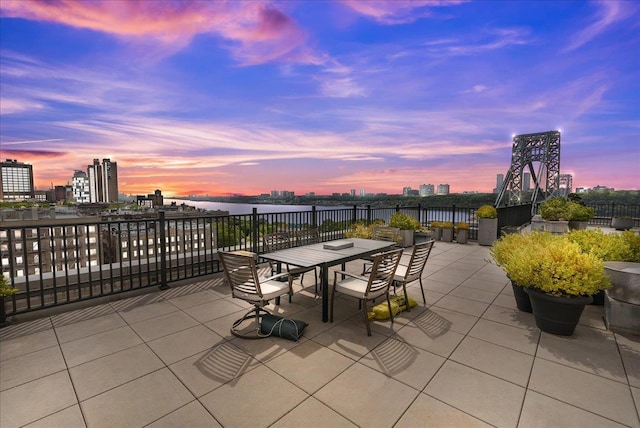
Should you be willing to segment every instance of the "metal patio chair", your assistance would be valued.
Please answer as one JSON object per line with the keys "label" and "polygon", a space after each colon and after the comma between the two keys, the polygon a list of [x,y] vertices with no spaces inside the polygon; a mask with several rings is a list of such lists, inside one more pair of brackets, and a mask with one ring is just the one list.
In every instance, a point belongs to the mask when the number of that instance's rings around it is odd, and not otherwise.
{"label": "metal patio chair", "polygon": [[393,280],[394,291],[396,286],[402,286],[405,298],[407,311],[410,311],[409,299],[406,287],[407,284],[416,280],[419,280],[421,290],[424,303],[426,306],[426,300],[423,287],[422,279],[422,275],[428,258],[435,242],[434,239],[426,242],[417,244],[414,245],[410,260],[407,265],[399,264],[396,270]]}

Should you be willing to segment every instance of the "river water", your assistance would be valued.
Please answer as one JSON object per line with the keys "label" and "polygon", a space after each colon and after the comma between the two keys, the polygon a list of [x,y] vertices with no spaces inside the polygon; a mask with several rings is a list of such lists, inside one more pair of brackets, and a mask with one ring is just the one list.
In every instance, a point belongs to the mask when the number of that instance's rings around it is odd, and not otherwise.
{"label": "river water", "polygon": [[[230,215],[244,215],[253,213],[253,208],[257,208],[258,213],[275,213],[288,212],[311,211],[312,205],[283,205],[261,204],[248,204],[232,203],[205,201],[201,201],[169,199],[165,198],[164,203],[168,205],[174,202],[178,205],[184,204],[198,208],[215,211],[216,210],[228,211]],[[353,208],[345,206],[316,206],[316,210]]]}

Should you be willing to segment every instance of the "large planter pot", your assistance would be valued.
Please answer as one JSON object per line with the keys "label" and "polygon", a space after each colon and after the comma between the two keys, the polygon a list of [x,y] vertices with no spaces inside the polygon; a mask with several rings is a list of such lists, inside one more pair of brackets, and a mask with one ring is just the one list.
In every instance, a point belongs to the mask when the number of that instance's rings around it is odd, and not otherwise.
{"label": "large planter pot", "polygon": [[440,241],[442,238],[442,228],[438,227],[434,227],[433,229],[432,227],[432,238],[437,241]]}
{"label": "large planter pot", "polygon": [[558,220],[560,221],[545,221],[545,231],[552,233],[559,234],[567,233],[569,230],[569,222],[567,221],[562,221]]}
{"label": "large planter pot", "polygon": [[611,221],[611,227],[617,230],[627,230],[633,228],[634,224],[634,220],[632,218],[614,217],[613,217]]}
{"label": "large planter pot", "polygon": [[529,295],[533,312],[537,326],[540,330],[557,335],[571,336],[574,332],[585,306],[593,301],[591,296],[584,297],[578,296],[556,296],[544,293],[527,287],[524,291]]}
{"label": "large planter pot", "polygon": [[414,243],[416,244],[425,242],[429,241],[430,237],[430,235],[429,233],[419,232],[415,232],[414,235]]}
{"label": "large planter pot", "polygon": [[570,230],[585,230],[587,229],[588,221],[580,221],[572,220],[574,221],[569,221],[568,226]]}
{"label": "large planter pot", "polygon": [[497,238],[498,226],[498,219],[479,218],[478,221],[479,222],[478,229],[478,241],[479,245],[487,246],[491,246]]}
{"label": "large planter pot", "polygon": [[521,286],[513,281],[511,281],[513,291],[516,302],[517,308],[521,311],[530,313],[532,312],[532,308],[529,296],[524,287]]}
{"label": "large planter pot", "polygon": [[456,234],[456,242],[460,244],[465,244],[467,243],[468,231],[467,229],[461,229],[463,230],[458,230]]}
{"label": "large planter pot", "polygon": [[610,278],[612,286],[608,291],[609,296],[619,301],[636,305],[640,305],[640,263],[633,262],[608,261],[604,263],[606,275]]}
{"label": "large planter pot", "polygon": [[453,229],[451,228],[443,228],[442,231],[442,241],[445,242],[452,242],[453,240]]}
{"label": "large planter pot", "polygon": [[414,245],[414,230],[399,230],[399,235],[402,239],[401,246],[407,248],[405,247],[410,247]]}

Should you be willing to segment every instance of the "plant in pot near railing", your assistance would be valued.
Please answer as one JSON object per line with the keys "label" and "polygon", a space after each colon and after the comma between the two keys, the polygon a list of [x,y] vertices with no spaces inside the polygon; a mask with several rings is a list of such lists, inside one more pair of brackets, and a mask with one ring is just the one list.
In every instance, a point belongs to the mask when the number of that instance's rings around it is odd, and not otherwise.
{"label": "plant in pot near railing", "polygon": [[483,205],[476,210],[476,216],[478,219],[478,244],[486,246],[491,246],[497,238],[498,228],[497,211],[495,207],[491,205]]}
{"label": "plant in pot near railing", "polygon": [[453,240],[454,225],[452,222],[446,221],[441,223],[442,227],[442,241],[445,242],[452,242]]}
{"label": "plant in pot near railing", "polygon": [[[592,253],[583,252],[580,246],[563,235],[554,235],[547,232],[530,232],[522,235],[522,241],[512,247],[512,253],[501,264],[512,281],[523,287],[529,296],[536,324],[542,331],[560,335],[572,335],[586,304],[592,302],[592,296],[609,287],[611,283],[605,274],[604,262]],[[504,237],[517,236],[513,234]]]}
{"label": "plant in pot near railing", "polygon": [[589,221],[595,216],[595,212],[592,207],[588,207],[580,203],[571,201],[568,204],[568,226],[570,230],[585,230],[587,227]]}
{"label": "plant in pot near railing", "polygon": [[433,221],[430,223],[431,233],[431,238],[439,242],[442,238],[442,223],[438,221]]}
{"label": "plant in pot near railing", "polygon": [[8,281],[4,275],[0,273],[0,328],[9,324],[6,320],[5,303],[5,297],[9,297],[12,296],[18,292],[18,289],[10,286]]}
{"label": "plant in pot near railing", "polygon": [[459,222],[455,225],[456,235],[456,242],[460,244],[466,244],[468,239],[468,236],[469,226],[467,223],[463,222]]}
{"label": "plant in pot near railing", "polygon": [[627,216],[613,216],[611,222],[611,227],[617,230],[628,230],[634,228],[634,218]]}
{"label": "plant in pot near railing", "polygon": [[545,220],[545,231],[553,233],[565,233],[569,231],[569,202],[567,199],[559,197],[555,197],[547,200],[540,205],[540,214],[543,220]]}
{"label": "plant in pot near railing", "polygon": [[400,212],[396,212],[390,217],[389,224],[390,227],[395,227],[400,229],[400,235],[402,239],[401,245],[405,247],[414,246],[414,234],[416,230],[420,230],[422,227],[421,223],[413,217],[407,214]]}

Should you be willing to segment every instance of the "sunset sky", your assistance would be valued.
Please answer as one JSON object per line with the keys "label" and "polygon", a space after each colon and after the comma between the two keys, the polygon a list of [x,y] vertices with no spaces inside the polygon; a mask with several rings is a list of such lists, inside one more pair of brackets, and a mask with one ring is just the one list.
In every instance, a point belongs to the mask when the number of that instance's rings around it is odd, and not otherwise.
{"label": "sunset sky", "polygon": [[397,194],[406,186],[448,183],[452,192],[472,191],[492,192],[498,172],[505,174],[510,166],[512,135],[561,129],[561,173],[572,173],[574,188],[604,185],[618,189],[640,189],[640,1],[357,1],[153,1],[1,0],[0,5],[0,156],[32,164],[37,189],[69,183],[75,169],[85,170],[94,158],[108,158],[118,163],[119,191],[126,194],[148,194],[159,188],[165,196],[241,193],[251,195],[280,190],[326,194],[354,189]]}

